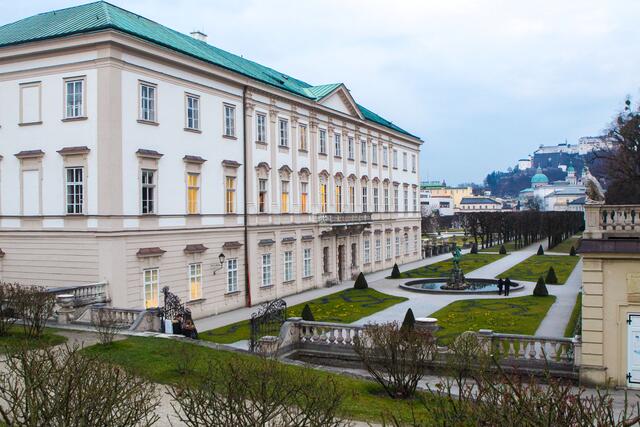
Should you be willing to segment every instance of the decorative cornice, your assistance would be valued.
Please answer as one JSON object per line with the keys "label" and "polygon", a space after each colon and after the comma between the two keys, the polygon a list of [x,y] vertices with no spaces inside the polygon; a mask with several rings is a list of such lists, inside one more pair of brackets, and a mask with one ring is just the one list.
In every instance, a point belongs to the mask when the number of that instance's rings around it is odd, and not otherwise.
{"label": "decorative cornice", "polygon": [[238,168],[242,165],[240,163],[234,160],[223,160],[222,163],[223,167]]}
{"label": "decorative cornice", "polygon": [[207,160],[199,156],[191,155],[186,155],[183,157],[183,161],[189,163],[202,164],[207,161]]}
{"label": "decorative cornice", "polygon": [[187,254],[191,254],[202,253],[209,249],[208,248],[202,244],[187,244],[184,249],[184,253]]}
{"label": "decorative cornice", "polygon": [[316,238],[312,235],[306,235],[301,237],[301,241],[311,241],[315,239]]}
{"label": "decorative cornice", "polygon": [[275,244],[275,240],[271,239],[262,239],[258,242],[258,246],[270,246],[274,244]]}
{"label": "decorative cornice", "polygon": [[286,237],[281,240],[281,243],[294,243],[296,240],[296,238],[294,237]]}
{"label": "decorative cornice", "polygon": [[222,247],[224,249],[235,249],[239,248],[243,246],[243,244],[237,241],[232,241],[230,242],[225,242]]}
{"label": "decorative cornice", "polygon": [[19,159],[36,158],[43,157],[45,153],[40,149],[36,149],[38,150],[25,150],[15,154],[15,157]]}
{"label": "decorative cornice", "polygon": [[140,248],[136,254],[137,256],[141,258],[148,257],[155,257],[162,256],[166,251],[162,249],[159,247],[150,247],[148,248]]}
{"label": "decorative cornice", "polygon": [[144,149],[139,149],[135,152],[138,157],[156,159],[160,159],[164,155],[154,150]]}
{"label": "decorative cornice", "polygon": [[73,155],[84,155],[89,153],[90,149],[86,146],[76,146],[72,147],[65,147],[57,151],[60,155],[64,156]]}

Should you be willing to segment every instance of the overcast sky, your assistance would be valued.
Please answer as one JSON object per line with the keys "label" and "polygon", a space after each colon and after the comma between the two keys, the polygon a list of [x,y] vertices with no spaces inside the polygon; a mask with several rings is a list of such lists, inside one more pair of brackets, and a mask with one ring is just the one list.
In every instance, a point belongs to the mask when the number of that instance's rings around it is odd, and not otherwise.
{"label": "overcast sky", "polygon": [[[640,1],[547,1],[361,0],[243,0],[223,1],[199,0],[111,0],[115,4],[187,34],[196,28],[208,34],[210,43],[313,84],[344,82],[358,102],[425,140],[421,155],[422,180],[445,180],[450,184],[471,181],[480,182],[489,171],[510,167],[541,144],[574,143],[581,136],[600,134],[628,94],[638,99],[640,72]],[[88,2],[71,0],[29,1],[0,0],[0,25],[42,12]]]}

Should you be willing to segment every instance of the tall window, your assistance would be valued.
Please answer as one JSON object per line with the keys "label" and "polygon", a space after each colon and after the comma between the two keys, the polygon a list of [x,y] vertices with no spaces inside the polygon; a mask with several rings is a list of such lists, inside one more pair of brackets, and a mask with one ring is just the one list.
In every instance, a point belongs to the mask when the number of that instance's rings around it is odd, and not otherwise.
{"label": "tall window", "polygon": [[342,212],[342,184],[337,184],[335,188],[335,195],[336,201],[335,199],[336,207],[336,212]]}
{"label": "tall window", "polygon": [[398,168],[398,150],[394,149],[393,152],[393,160],[392,158],[393,164],[393,168],[396,169]]}
{"label": "tall window", "polygon": [[418,211],[418,204],[417,189],[413,189],[413,209],[414,211]]}
{"label": "tall window", "polygon": [[159,295],[159,269],[157,268],[143,270],[143,284],[144,288],[145,308],[151,308],[158,307]]}
{"label": "tall window", "polygon": [[304,248],[303,251],[303,277],[308,277],[312,276],[312,252],[311,248]]}
{"label": "tall window", "polygon": [[384,188],[384,196],[383,194],[384,202],[384,210],[385,212],[389,212],[389,190],[388,188]]}
{"label": "tall window", "polygon": [[300,185],[300,212],[303,213],[307,213],[308,199],[308,183],[306,182],[301,182]]}
{"label": "tall window", "polygon": [[383,166],[388,166],[388,153],[388,148],[387,146],[383,146]]}
{"label": "tall window", "polygon": [[259,213],[265,213],[267,205],[267,179],[258,179],[258,209]]}
{"label": "tall window", "polygon": [[319,153],[322,154],[327,154],[327,135],[326,130],[320,128],[319,133]]}
{"label": "tall window", "polygon": [[406,188],[403,192],[404,200],[403,199],[404,207],[404,211],[407,212],[408,212],[408,202],[409,200],[408,191]]}
{"label": "tall window", "polygon": [[272,285],[272,269],[271,254],[267,253],[262,255],[262,281],[261,286],[266,287]]}
{"label": "tall window", "polygon": [[378,212],[379,208],[379,189],[376,187],[374,187],[373,190],[373,196],[374,212]]}
{"label": "tall window", "polygon": [[199,97],[191,95],[186,95],[187,120],[187,128],[197,130],[200,126],[200,118]]}
{"label": "tall window", "polygon": [[352,243],[351,246],[351,266],[353,267],[357,267],[357,245],[356,243]]}
{"label": "tall window", "polygon": [[407,153],[405,152],[403,152],[403,170],[406,171],[407,171],[408,167],[407,160]]}
{"label": "tall window", "polygon": [[289,145],[289,133],[288,120],[284,119],[279,119],[279,145],[283,147],[288,147]]}
{"label": "tall window", "polygon": [[330,261],[329,252],[329,248],[330,247],[327,246],[323,247],[323,273],[325,273],[325,274],[330,272],[330,267],[329,263]]}
{"label": "tall window", "polygon": [[367,141],[365,140],[361,140],[360,146],[361,150],[361,161],[366,162],[367,160]]}
{"label": "tall window", "polygon": [[321,183],[320,186],[320,198],[321,212],[325,213],[326,211],[327,213],[327,184],[325,183]]}
{"label": "tall window", "polygon": [[387,237],[386,240],[386,259],[391,259],[392,255],[391,237]]}
{"label": "tall window", "polygon": [[341,150],[342,146],[341,141],[341,135],[338,133],[337,132],[334,136],[334,155],[338,157],[342,156],[341,155]]}
{"label": "tall window", "polygon": [[377,164],[378,160],[378,146],[376,143],[372,143],[371,147],[372,153],[371,160],[372,158],[372,163]]}
{"label": "tall window", "polygon": [[363,263],[366,264],[370,263],[370,240],[367,239],[363,241]]}
{"label": "tall window", "polygon": [[194,300],[202,298],[202,263],[194,263],[188,265],[189,278],[190,300]]}
{"label": "tall window", "polygon": [[256,113],[256,141],[266,143],[267,141],[267,123],[266,114],[262,113]]}
{"label": "tall window", "polygon": [[418,250],[418,237],[417,232],[414,236],[414,252],[417,252]]}
{"label": "tall window", "polygon": [[156,187],[155,176],[155,171],[146,169],[141,170],[141,210],[142,214],[155,214],[155,191]]}
{"label": "tall window", "polygon": [[65,80],[65,118],[75,118],[84,116],[83,103],[83,95],[84,79],[78,79],[76,80]]}
{"label": "tall window", "polygon": [[414,154],[412,154],[412,172],[415,173],[416,171],[417,166],[417,162],[416,155]]}
{"label": "tall window", "polygon": [[378,262],[382,261],[382,252],[381,239],[376,239],[375,244],[375,261]]}
{"label": "tall window", "polygon": [[407,233],[405,233],[404,236],[405,255],[409,254],[409,237]]}
{"label": "tall window", "polygon": [[294,277],[293,276],[293,251],[285,251],[283,255],[284,255],[284,274],[283,281],[285,282],[292,281]]}
{"label": "tall window", "polygon": [[395,249],[396,257],[398,257],[401,255],[400,250],[400,238],[401,237],[397,236],[395,238]]}
{"label": "tall window", "polygon": [[157,87],[145,84],[140,84],[140,119],[142,120],[155,122],[157,120],[156,115],[156,88]]}
{"label": "tall window", "polygon": [[235,257],[227,260],[227,291],[229,293],[238,291],[238,261]]}
{"label": "tall window", "polygon": [[235,126],[235,106],[227,104],[224,104],[224,136],[235,137],[236,133]]}
{"label": "tall window", "polygon": [[368,189],[366,185],[363,185],[362,190],[362,212],[367,212],[368,210]]}
{"label": "tall window", "polygon": [[225,179],[225,209],[226,213],[235,213],[235,208],[236,204],[235,200],[236,192],[236,177],[227,176]]}
{"label": "tall window", "polygon": [[349,184],[349,203],[351,211],[354,212],[355,210],[355,187],[353,184]]}
{"label": "tall window", "polygon": [[289,181],[282,181],[281,184],[281,213],[285,213],[289,212]]}
{"label": "tall window", "polygon": [[187,208],[189,214],[195,214],[199,213],[199,174],[195,173],[189,173],[187,177]]}
{"label": "tall window", "polygon": [[300,150],[304,150],[306,151],[308,149],[307,144],[307,126],[304,124],[300,124],[299,127],[299,137],[300,139],[299,144],[299,148]]}
{"label": "tall window", "polygon": [[83,167],[70,167],[66,169],[66,214],[83,214]]}
{"label": "tall window", "polygon": [[394,189],[394,211],[397,212],[399,211],[399,190],[397,186],[395,186]]}
{"label": "tall window", "polygon": [[354,158],[354,141],[353,137],[348,137],[348,158],[349,160],[353,160]]}

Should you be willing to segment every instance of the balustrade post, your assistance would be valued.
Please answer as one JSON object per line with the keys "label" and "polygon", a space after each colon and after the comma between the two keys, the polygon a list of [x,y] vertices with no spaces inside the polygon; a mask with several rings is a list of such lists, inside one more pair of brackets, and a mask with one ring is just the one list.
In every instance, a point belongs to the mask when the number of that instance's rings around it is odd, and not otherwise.
{"label": "balustrade post", "polygon": [[491,354],[493,350],[493,338],[494,334],[492,330],[484,329],[480,329],[477,334],[480,344],[485,352],[487,354]]}
{"label": "balustrade post", "polygon": [[581,340],[581,336],[580,335],[576,335],[572,340],[573,346],[573,363],[574,369],[579,369],[579,368],[581,364],[581,347],[582,345]]}

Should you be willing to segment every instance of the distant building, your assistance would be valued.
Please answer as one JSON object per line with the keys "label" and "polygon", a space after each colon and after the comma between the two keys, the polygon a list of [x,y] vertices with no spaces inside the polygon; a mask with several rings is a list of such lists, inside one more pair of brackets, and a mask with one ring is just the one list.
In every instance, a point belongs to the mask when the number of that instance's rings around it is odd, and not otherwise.
{"label": "distant building", "polygon": [[530,156],[529,158],[525,158],[521,159],[518,160],[518,169],[523,171],[531,168],[532,166],[532,160]]}
{"label": "distant building", "polygon": [[544,211],[582,211],[584,206],[584,201],[580,204],[579,199],[584,199],[585,193],[585,187],[578,181],[574,167],[570,164],[567,168],[567,178],[563,181],[557,181],[550,183],[548,178],[539,167],[536,173],[531,180],[531,187],[521,191],[519,196],[521,209],[530,209],[532,205],[537,204],[540,209]]}
{"label": "distant building", "polygon": [[461,200],[459,212],[474,212],[497,211],[502,211],[502,202],[490,197],[466,197]]}
{"label": "distant building", "polygon": [[421,193],[420,203],[421,201],[421,212],[423,216],[427,216],[437,211],[440,216],[450,216],[454,215],[454,202],[452,196],[433,196],[429,190],[423,190]]}
{"label": "distant building", "polygon": [[434,181],[428,182],[421,182],[421,192],[429,191],[430,197],[443,197],[447,196],[452,198],[453,202],[453,209],[459,209],[461,201],[465,197],[472,197],[473,195],[472,187],[468,186],[464,187],[449,187],[444,182]]}

